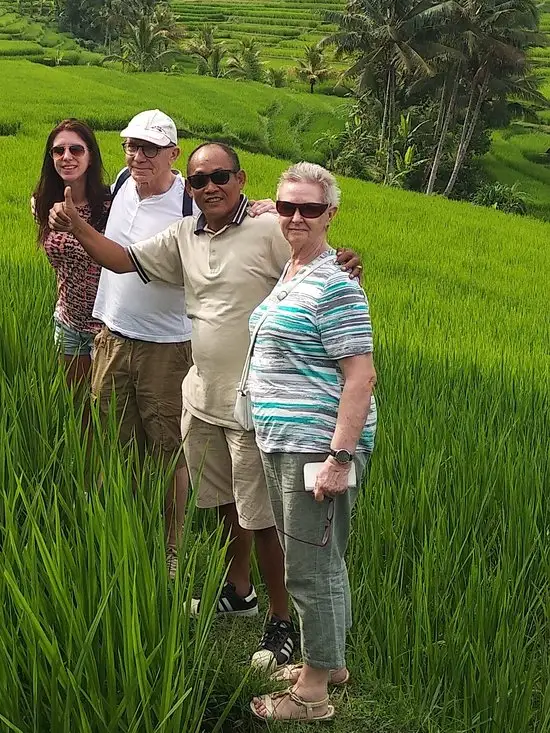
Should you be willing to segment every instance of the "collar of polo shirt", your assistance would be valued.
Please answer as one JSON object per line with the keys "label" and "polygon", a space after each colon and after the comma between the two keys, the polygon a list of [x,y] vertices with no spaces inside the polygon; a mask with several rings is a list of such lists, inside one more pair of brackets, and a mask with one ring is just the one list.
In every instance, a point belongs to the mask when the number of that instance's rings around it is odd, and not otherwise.
{"label": "collar of polo shirt", "polygon": [[[233,218],[229,223],[230,224],[241,225],[246,217],[249,204],[249,201],[246,195],[242,194],[241,193],[239,205]],[[197,235],[203,232],[207,229],[207,222],[204,213],[201,213],[198,218],[195,230],[195,234]]]}

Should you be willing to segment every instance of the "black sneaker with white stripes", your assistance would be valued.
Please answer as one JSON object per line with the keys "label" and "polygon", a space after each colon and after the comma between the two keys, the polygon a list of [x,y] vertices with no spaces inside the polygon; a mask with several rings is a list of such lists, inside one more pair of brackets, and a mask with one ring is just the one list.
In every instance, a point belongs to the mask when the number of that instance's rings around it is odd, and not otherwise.
{"label": "black sneaker with white stripes", "polygon": [[295,638],[297,637],[297,633],[294,624],[290,621],[283,620],[276,616],[272,616],[265,626],[264,633],[257,650],[252,657],[252,665],[256,670],[271,673],[277,670],[290,662],[294,651]]}
{"label": "black sneaker with white stripes", "polygon": [[[227,581],[224,585],[216,609],[216,613],[221,615],[242,616],[254,616],[258,614],[258,601],[254,587],[251,585],[249,593],[245,598],[237,594],[233,583]],[[196,616],[199,612],[200,604],[200,599],[192,599],[191,606],[191,613]]]}

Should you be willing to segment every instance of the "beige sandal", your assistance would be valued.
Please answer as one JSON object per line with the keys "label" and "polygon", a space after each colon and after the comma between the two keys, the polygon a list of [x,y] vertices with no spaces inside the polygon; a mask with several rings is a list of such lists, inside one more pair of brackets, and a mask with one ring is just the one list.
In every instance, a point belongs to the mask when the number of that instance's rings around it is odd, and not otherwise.
{"label": "beige sandal", "polygon": [[[333,719],[335,714],[335,710],[333,706],[329,704],[329,696],[320,701],[312,702],[306,701],[292,691],[292,687],[286,690],[264,695],[256,699],[260,700],[265,706],[267,710],[267,716],[262,716],[257,712],[254,703],[254,699],[250,704],[251,710],[255,717],[261,720],[268,721],[309,722],[328,721]],[[284,698],[288,698],[300,708],[300,714],[287,717],[277,717],[276,712],[281,702]],[[325,706],[329,707],[323,715],[315,715],[315,710]],[[273,702],[279,700],[278,704]]]}
{"label": "beige sandal", "polygon": [[[285,665],[272,674],[270,676],[270,680],[278,682],[290,682],[295,684],[298,676],[304,666],[301,662],[296,664],[289,664]],[[332,674],[338,670],[329,670],[329,684],[336,686],[345,686],[349,681],[350,677],[349,670],[346,669],[346,673],[345,678],[337,682],[332,680]]]}

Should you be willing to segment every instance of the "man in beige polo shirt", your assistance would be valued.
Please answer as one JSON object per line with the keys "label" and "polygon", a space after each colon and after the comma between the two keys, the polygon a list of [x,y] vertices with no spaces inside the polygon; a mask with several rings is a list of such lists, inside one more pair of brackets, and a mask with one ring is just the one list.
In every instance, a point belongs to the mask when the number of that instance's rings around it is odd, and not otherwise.
{"label": "man in beige polo shirt", "polygon": [[[257,664],[272,670],[287,663],[292,656],[295,632],[289,615],[288,598],[284,584],[283,558],[273,518],[261,461],[253,433],[245,431],[233,419],[235,396],[249,341],[248,320],[252,311],[273,289],[289,256],[288,244],[281,234],[277,217],[267,214],[255,219],[247,215],[248,199],[241,193],[247,179],[234,150],[218,143],[203,144],[189,157],[187,182],[202,213],[198,218],[182,219],[158,235],[126,249],[99,234],[80,219],[68,194],[63,204],[56,204],[51,213],[57,228],[70,228],[92,257],[113,272],[137,271],[144,281],[157,280],[185,286],[186,310],[192,324],[193,365],[183,383],[182,431],[186,459],[192,480],[202,466],[198,506],[219,508],[227,535],[231,535],[228,576],[217,607],[219,613],[250,616],[258,614],[257,596],[250,582],[250,556],[253,538],[270,600],[269,619],[255,659]],[[341,253],[349,270],[359,261],[349,253]],[[193,602],[197,612],[200,601]]]}

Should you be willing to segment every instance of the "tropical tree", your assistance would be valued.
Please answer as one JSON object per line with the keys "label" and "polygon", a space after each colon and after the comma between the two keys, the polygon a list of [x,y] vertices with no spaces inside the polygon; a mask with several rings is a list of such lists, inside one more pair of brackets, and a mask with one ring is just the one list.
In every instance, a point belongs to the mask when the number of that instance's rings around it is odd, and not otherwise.
{"label": "tropical tree", "polygon": [[222,77],[225,73],[223,62],[225,56],[227,52],[226,45],[222,42],[216,41],[215,37],[216,27],[206,23],[199,31],[195,37],[188,42],[185,48],[186,52],[194,58],[197,64],[197,74],[216,77]]}
{"label": "tropical tree", "polygon": [[[493,95],[506,94],[507,90],[506,80],[526,78],[530,70],[526,52],[529,47],[544,44],[546,39],[538,32],[538,6],[531,0],[460,0],[464,31],[462,37],[467,62],[463,79],[468,92],[468,100],[453,168],[444,192],[447,196],[451,194],[468,151],[474,131],[479,121],[484,103]],[[523,96],[535,100],[545,99],[529,83],[518,84]],[[518,87],[517,81],[512,85]]]}
{"label": "tropical tree", "polygon": [[310,91],[313,95],[315,85],[326,80],[331,76],[332,72],[325,60],[323,50],[319,45],[315,46],[306,45],[304,51],[304,60],[297,60],[298,65],[295,69],[298,78],[310,84]]}
{"label": "tropical tree", "polygon": [[266,83],[276,88],[280,88],[285,86],[287,81],[287,74],[285,70],[281,68],[277,69],[271,67],[266,70],[265,79]]}
{"label": "tropical tree", "polygon": [[112,45],[113,39],[121,39],[123,36],[130,22],[128,15],[128,4],[121,0],[108,0],[101,9],[99,16],[103,27],[103,44],[109,55],[112,51]]}
{"label": "tropical tree", "polygon": [[447,47],[439,41],[432,30],[457,11],[455,0],[444,0],[438,3],[431,0],[377,0],[351,0],[344,12],[326,12],[326,20],[339,25],[339,30],[322,41],[322,45],[335,44],[338,58],[352,58],[353,62],[343,73],[342,78],[351,77],[357,80],[357,92],[361,95],[368,91],[372,91],[383,100],[383,109],[379,132],[379,152],[384,151],[386,156],[385,182],[389,183],[393,179],[394,159],[394,139],[401,112],[397,105],[397,90],[418,77],[435,75],[437,59],[454,53],[454,49]]}
{"label": "tropical tree", "polygon": [[180,51],[173,45],[170,32],[160,26],[153,14],[148,16],[143,16],[136,24],[129,24],[129,35],[122,41],[120,53],[110,55],[105,57],[104,61],[120,61],[125,68],[134,71],[154,71],[166,68],[180,55]]}
{"label": "tropical tree", "polygon": [[226,65],[227,75],[233,78],[255,81],[263,81],[265,74],[264,66],[261,60],[261,49],[254,39],[244,39],[238,42],[238,47],[228,59]]}

